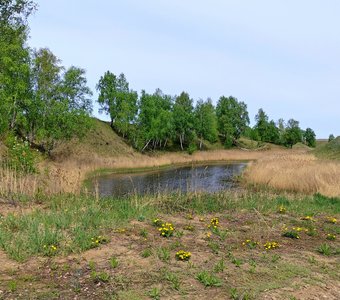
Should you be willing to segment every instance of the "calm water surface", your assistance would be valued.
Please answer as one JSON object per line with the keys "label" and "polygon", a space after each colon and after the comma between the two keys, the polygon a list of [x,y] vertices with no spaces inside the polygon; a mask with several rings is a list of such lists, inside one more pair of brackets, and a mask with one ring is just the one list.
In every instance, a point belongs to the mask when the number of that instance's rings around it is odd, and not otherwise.
{"label": "calm water surface", "polygon": [[228,163],[230,164],[201,165],[185,166],[139,173],[127,174],[112,174],[103,176],[96,179],[98,184],[98,188],[100,196],[123,196],[131,194],[136,194],[140,195],[173,192],[191,192],[195,191],[212,192],[217,192],[223,190],[237,188],[237,184],[233,181],[233,177],[240,174],[245,167],[247,163]]}

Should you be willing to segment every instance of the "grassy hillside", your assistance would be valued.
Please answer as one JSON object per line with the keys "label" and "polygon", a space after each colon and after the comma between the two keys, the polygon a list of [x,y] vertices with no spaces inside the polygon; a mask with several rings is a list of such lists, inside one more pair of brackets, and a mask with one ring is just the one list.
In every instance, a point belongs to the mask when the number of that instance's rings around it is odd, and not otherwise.
{"label": "grassy hillside", "polygon": [[96,155],[103,157],[133,156],[137,153],[133,148],[126,144],[126,142],[113,131],[108,122],[101,121],[97,119],[93,119],[93,127],[83,139],[79,140],[74,140],[62,144],[55,149],[52,154],[54,159],[61,160],[68,158],[84,159],[90,158],[91,156]]}
{"label": "grassy hillside", "polygon": [[340,136],[328,143],[325,143],[318,146],[315,150],[315,155],[321,158],[332,159],[340,159]]}

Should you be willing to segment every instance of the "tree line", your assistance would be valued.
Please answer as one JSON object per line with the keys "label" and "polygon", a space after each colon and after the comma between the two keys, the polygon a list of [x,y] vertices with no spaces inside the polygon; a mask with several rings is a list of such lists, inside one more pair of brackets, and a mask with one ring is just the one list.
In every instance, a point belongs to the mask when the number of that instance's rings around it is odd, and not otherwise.
{"label": "tree line", "polygon": [[[91,126],[92,100],[93,94],[87,84],[85,69],[73,66],[66,69],[61,62],[48,48],[32,49],[27,44],[29,28],[27,19],[36,9],[35,2],[28,0],[2,0],[0,10],[0,135],[14,134],[42,151],[50,153],[57,144],[67,139],[84,135]],[[140,94],[130,88],[129,83],[123,73],[118,76],[107,70],[101,77],[96,86],[100,111],[110,116],[112,128],[132,145],[141,151],[174,147],[191,152],[204,147],[205,140],[211,143],[221,141],[227,149],[232,147],[242,135],[254,140],[284,145],[290,147],[299,141],[311,146],[315,146],[315,132],[309,128],[302,130],[298,121],[291,119],[286,123],[281,119],[277,122],[271,121],[261,108],[255,118],[256,124],[251,128],[246,104],[234,97],[220,96],[215,108],[211,99],[194,101],[186,91],[177,96],[165,95],[159,88],[152,94],[142,90]]]}
{"label": "tree line", "polygon": [[96,87],[99,94],[98,101],[101,107],[101,111],[109,115],[111,119],[111,126],[119,133],[130,141],[134,147],[141,150],[150,149],[161,149],[170,144],[179,146],[182,150],[186,149],[193,150],[197,146],[202,149],[204,140],[213,143],[220,140],[226,148],[232,147],[242,135],[256,141],[268,142],[291,147],[300,141],[311,147],[315,147],[315,133],[311,128],[301,129],[297,120],[290,119],[286,124],[282,118],[276,122],[270,120],[264,110],[260,108],[255,118],[256,123],[254,127],[249,127],[250,121],[246,104],[234,97],[221,96],[215,108],[210,97],[206,100],[199,99],[195,106],[193,99],[184,91],[178,96],[165,95],[159,88],[152,94],[142,91],[139,98],[136,91],[129,88],[129,83],[123,73],[117,76],[108,70],[100,79]]}

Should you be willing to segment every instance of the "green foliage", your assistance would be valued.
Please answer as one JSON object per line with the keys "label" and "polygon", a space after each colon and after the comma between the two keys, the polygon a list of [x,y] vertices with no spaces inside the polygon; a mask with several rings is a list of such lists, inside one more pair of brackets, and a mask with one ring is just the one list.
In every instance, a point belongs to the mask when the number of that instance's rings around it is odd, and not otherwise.
{"label": "green foliage", "polygon": [[238,139],[241,135],[246,129],[249,122],[249,118],[247,110],[247,106],[244,102],[240,102],[235,98],[231,96],[227,98],[223,96],[219,100],[216,109],[216,113],[218,121],[218,126],[219,132],[223,135],[224,139],[225,146],[228,147],[234,142],[234,140]]}
{"label": "green foliage", "polygon": [[183,150],[185,144],[189,144],[192,140],[193,135],[192,134],[194,127],[193,103],[193,102],[188,93],[182,92],[176,99],[173,108],[173,113],[174,131],[176,136],[180,143],[181,149]]}
{"label": "green foliage", "polygon": [[302,131],[299,126],[299,122],[293,119],[290,119],[285,130],[284,139],[284,143],[287,147],[291,147],[295,144],[302,141]]}
{"label": "green foliage", "polygon": [[328,140],[328,142],[330,142],[334,140],[335,138],[333,134],[330,134]]}
{"label": "green foliage", "polygon": [[256,125],[255,123],[254,130],[257,134],[259,140],[261,141],[273,143],[278,144],[280,140],[280,133],[279,128],[277,128],[275,123],[273,120],[269,121],[268,117],[261,107],[261,109],[259,109],[258,113],[255,117]]}
{"label": "green foliage", "polygon": [[311,147],[315,147],[316,145],[316,136],[314,132],[311,128],[307,128],[303,135],[303,138],[305,142],[307,145],[307,146]]}
{"label": "green foliage", "polygon": [[207,99],[207,101],[199,100],[196,105],[194,113],[195,131],[200,140],[200,149],[202,149],[203,139],[208,140],[211,144],[217,141],[218,136],[217,123],[217,119],[214,106],[213,105],[211,99]]}
{"label": "green foliage", "polygon": [[99,93],[98,102],[101,106],[101,110],[109,114],[111,119],[111,125],[120,133],[125,137],[129,132],[130,124],[135,121],[136,116],[138,108],[137,103],[138,96],[136,92],[129,89],[129,84],[126,79],[124,74],[122,72],[118,77],[109,71],[107,71],[100,79],[96,87]]}
{"label": "green foliage", "polygon": [[193,153],[197,151],[197,147],[195,143],[193,142],[192,141],[189,145],[187,150],[188,154],[192,155]]}
{"label": "green foliage", "polygon": [[172,107],[172,99],[169,95],[164,95],[161,90],[157,89],[154,94],[147,94],[144,90],[142,93],[139,104],[139,109],[140,111],[138,119],[139,132],[138,137],[142,143],[138,147],[143,150],[149,147],[149,148],[153,149],[165,147],[167,143],[173,136],[173,121],[171,109]]}
{"label": "green foliage", "polygon": [[36,171],[35,166],[35,157],[29,145],[28,141],[23,142],[14,137],[10,135],[7,139],[6,143],[8,148],[8,157],[7,166],[16,171],[22,173],[33,173]]}

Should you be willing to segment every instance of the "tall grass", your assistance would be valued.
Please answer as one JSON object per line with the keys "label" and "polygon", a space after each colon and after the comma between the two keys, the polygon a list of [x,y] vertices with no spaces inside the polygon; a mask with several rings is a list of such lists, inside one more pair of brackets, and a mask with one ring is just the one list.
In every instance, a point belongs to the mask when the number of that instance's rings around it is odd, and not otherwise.
{"label": "tall grass", "polygon": [[336,161],[329,161],[319,160],[312,155],[303,153],[287,154],[280,153],[261,158],[249,166],[244,175],[245,182],[257,186],[268,186],[280,191],[292,191],[310,194],[319,193],[329,196],[340,196],[340,163]]}
{"label": "tall grass", "polygon": [[221,213],[229,213],[245,210],[252,211],[256,210],[261,213],[275,212],[280,204],[284,204],[290,211],[301,215],[316,212],[329,214],[340,213],[340,198],[330,198],[320,195],[300,197],[296,196],[278,197],[272,194],[264,193],[239,193],[226,192],[215,194],[181,194],[135,197],[120,199],[105,198],[98,201],[93,197],[68,195],[60,195],[47,198],[43,208],[39,208],[28,213],[10,214],[2,218],[0,225],[0,247],[13,259],[21,261],[36,255],[46,255],[45,245],[49,246],[53,245],[57,247],[57,254],[79,253],[93,247],[92,239],[101,235],[111,235],[113,229],[128,226],[128,222],[133,219],[138,219],[141,215],[149,220],[160,215],[193,212],[198,214]]}

